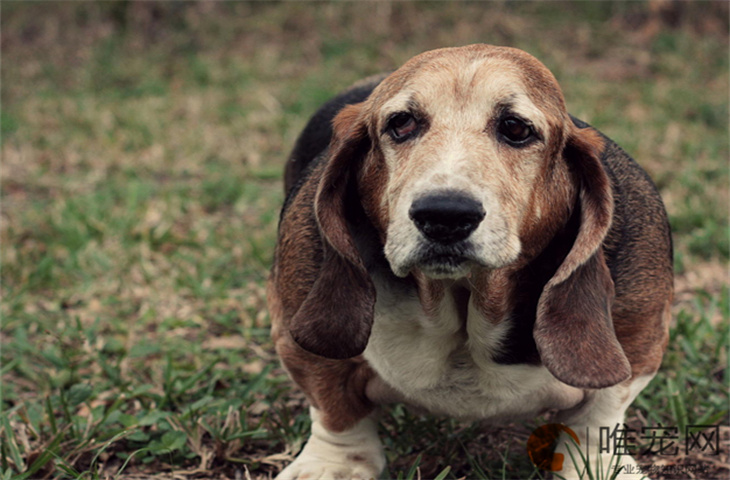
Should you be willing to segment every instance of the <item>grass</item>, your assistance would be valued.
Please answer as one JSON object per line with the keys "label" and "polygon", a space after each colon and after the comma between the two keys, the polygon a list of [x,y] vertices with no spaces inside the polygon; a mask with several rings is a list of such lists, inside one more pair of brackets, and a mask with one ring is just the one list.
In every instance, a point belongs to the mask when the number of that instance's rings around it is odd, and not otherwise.
{"label": "grass", "polygon": [[[728,475],[727,355],[730,302],[727,285],[728,234],[728,109],[727,6],[722,3],[686,4],[652,12],[649,4],[607,3],[370,4],[226,3],[3,3],[2,8],[2,244],[0,478],[117,478],[144,475],[190,478],[267,478],[299,450],[309,430],[305,401],[280,368],[269,339],[264,284],[272,256],[282,192],[280,173],[287,154],[308,117],[322,101],[361,77],[396,67],[411,56],[426,49],[481,41],[520,47],[538,56],[559,77],[572,113],[598,126],[638,159],[658,184],[671,216],[676,247],[677,291],[670,345],[661,372],[628,411],[630,427],[721,424],[723,455],[640,455],[640,463],[702,468],[706,478]],[[537,423],[491,427],[417,415],[397,405],[385,411],[381,423],[391,478],[542,478],[525,456],[525,441]],[[687,475],[667,473],[657,478],[682,478]]]}

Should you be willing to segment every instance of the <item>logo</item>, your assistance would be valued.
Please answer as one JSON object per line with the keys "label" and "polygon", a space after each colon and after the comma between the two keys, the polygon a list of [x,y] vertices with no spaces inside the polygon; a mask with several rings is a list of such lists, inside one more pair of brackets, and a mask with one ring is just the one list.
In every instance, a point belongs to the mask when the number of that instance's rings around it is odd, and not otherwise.
{"label": "logo", "polygon": [[527,442],[527,450],[529,457],[535,466],[540,469],[555,472],[561,471],[565,459],[563,454],[559,453],[553,453],[559,439],[563,433],[570,435],[579,446],[580,444],[578,437],[569,427],[561,424],[547,424],[538,428],[532,433]]}

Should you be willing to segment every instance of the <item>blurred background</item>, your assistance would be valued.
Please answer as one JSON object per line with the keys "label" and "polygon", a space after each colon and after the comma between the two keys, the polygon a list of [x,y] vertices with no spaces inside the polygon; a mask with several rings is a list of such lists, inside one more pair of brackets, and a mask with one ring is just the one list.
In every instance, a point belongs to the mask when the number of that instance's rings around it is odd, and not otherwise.
{"label": "blurred background", "polygon": [[[650,173],[665,199],[674,231],[677,294],[672,339],[663,370],[628,413],[631,426],[727,425],[728,237],[728,2],[641,2],[155,2],[3,2],[1,7],[2,193],[1,215],[2,415],[0,419],[0,478],[150,478],[268,478],[297,453],[309,430],[304,400],[281,371],[270,342],[264,287],[272,257],[282,193],[282,166],[302,126],[323,101],[362,77],[394,69],[415,54],[434,48],[482,42],[523,48],[548,65],[562,85],[570,112],[612,137]],[[524,478],[538,475],[525,457],[524,445],[534,424],[493,427],[418,416],[398,406],[385,411],[382,425],[392,478],[413,478],[417,467],[425,478]],[[701,468],[698,479],[728,475],[728,427],[721,428],[724,455],[641,456],[644,463]],[[687,478],[681,470],[654,478]]]}

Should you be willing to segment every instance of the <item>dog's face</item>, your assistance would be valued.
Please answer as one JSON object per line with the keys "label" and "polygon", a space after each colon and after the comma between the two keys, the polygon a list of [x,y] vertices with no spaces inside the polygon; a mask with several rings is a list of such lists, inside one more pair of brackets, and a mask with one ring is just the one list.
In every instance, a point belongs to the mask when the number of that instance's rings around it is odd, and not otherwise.
{"label": "dog's face", "polygon": [[436,51],[415,58],[385,80],[360,109],[372,144],[360,181],[364,188],[363,196],[369,196],[384,238],[384,251],[393,273],[405,277],[415,268],[432,278],[457,278],[465,276],[475,267],[496,269],[514,262],[522,251],[523,239],[542,223],[543,203],[550,195],[550,170],[555,167],[555,157],[565,142],[564,128],[567,118],[562,96],[553,77],[539,62],[523,52],[483,46],[466,54],[454,55],[451,49]]}

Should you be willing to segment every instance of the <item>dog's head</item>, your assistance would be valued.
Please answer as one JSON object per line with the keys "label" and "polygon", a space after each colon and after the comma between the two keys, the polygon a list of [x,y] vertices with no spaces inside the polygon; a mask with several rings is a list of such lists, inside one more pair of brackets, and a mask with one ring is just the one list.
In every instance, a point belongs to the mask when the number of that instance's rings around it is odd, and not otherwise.
{"label": "dog's head", "polygon": [[[384,80],[363,103],[348,106],[335,117],[328,162],[316,196],[315,212],[328,249],[323,270],[343,272],[322,288],[322,298],[310,293],[313,302],[321,302],[332,289],[352,289],[353,298],[363,298],[339,307],[364,317],[355,342],[345,347],[338,345],[336,354],[316,346],[302,346],[326,356],[344,357],[359,354],[365,347],[372,320],[373,288],[347,221],[352,205],[363,211],[376,230],[391,271],[402,278],[415,271],[432,279],[460,279],[479,269],[497,269],[528,261],[538,255],[578,208],[581,226],[569,253],[546,286],[538,308],[535,336],[543,361],[558,378],[573,384],[595,383],[587,377],[607,379],[604,362],[574,375],[575,365],[561,365],[566,356],[555,351],[571,346],[560,340],[585,320],[598,324],[595,342],[609,339],[622,357],[609,317],[613,286],[600,249],[612,219],[612,198],[608,180],[597,157],[603,141],[594,130],[576,128],[567,114],[562,93],[553,75],[536,58],[516,49],[476,45],[428,52],[414,58]],[[624,357],[619,376],[625,376],[627,365]]]}

